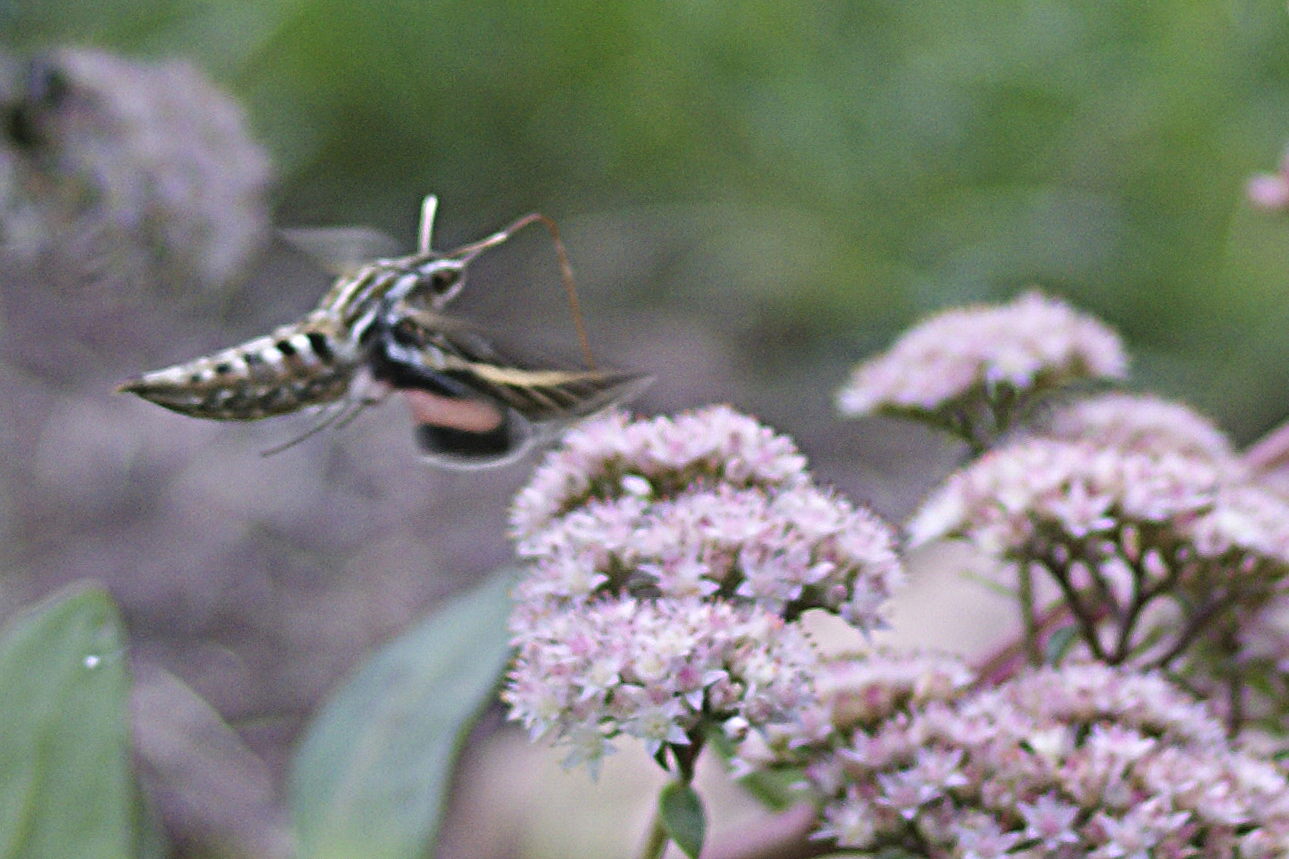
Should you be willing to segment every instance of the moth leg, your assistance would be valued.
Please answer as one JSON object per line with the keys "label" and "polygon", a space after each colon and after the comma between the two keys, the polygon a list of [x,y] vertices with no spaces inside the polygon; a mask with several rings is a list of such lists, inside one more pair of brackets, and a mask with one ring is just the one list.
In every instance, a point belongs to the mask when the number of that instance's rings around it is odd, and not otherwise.
{"label": "moth leg", "polygon": [[394,389],[388,385],[366,377],[363,373],[343,398],[323,406],[319,413],[323,417],[314,426],[284,443],[261,452],[261,456],[270,456],[284,451],[328,428],[333,427],[338,430],[348,425],[360,415],[367,407],[382,403]]}

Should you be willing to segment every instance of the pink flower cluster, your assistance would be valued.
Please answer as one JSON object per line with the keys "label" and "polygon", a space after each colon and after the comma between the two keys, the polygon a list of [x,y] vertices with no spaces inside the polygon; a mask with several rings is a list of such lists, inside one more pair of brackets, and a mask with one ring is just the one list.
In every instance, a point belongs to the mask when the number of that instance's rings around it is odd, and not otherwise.
{"label": "pink flower cluster", "polygon": [[[806,777],[825,802],[819,837],[835,839],[840,847],[871,851],[894,847],[915,854],[993,859],[1009,855],[1157,859],[1172,857],[1283,857],[1289,849],[1289,781],[1280,769],[1230,746],[1221,724],[1202,706],[1157,675],[1126,672],[1097,664],[1077,664],[1025,674],[991,689],[968,690],[948,662],[926,673],[936,693],[912,696],[908,680],[897,680],[894,691],[881,697],[872,686],[873,668],[852,669],[857,682],[850,698],[883,698],[883,708],[861,708],[849,722],[834,715],[825,737],[817,724],[803,724],[795,749],[780,756],[785,764],[807,760]],[[918,665],[907,657],[871,656],[849,662],[894,660],[898,665]],[[897,666],[894,677],[912,673]]]}
{"label": "pink flower cluster", "polygon": [[948,537],[967,537],[988,552],[1014,558],[1024,557],[1039,534],[1054,542],[1079,543],[1105,559],[1115,556],[1150,570],[1177,561],[1219,560],[1232,574],[1270,566],[1278,578],[1289,565],[1289,506],[1277,495],[1252,483],[1230,480],[1226,470],[1209,460],[1167,452],[1155,455],[1076,441],[1028,439],[987,453],[956,474],[926,500],[908,525],[913,545]]}
{"label": "pink flower cluster", "polygon": [[511,706],[511,717],[527,727],[532,739],[557,742],[569,749],[565,765],[586,764],[593,774],[617,735],[637,737],[654,756],[664,744],[684,746],[703,721],[719,724],[735,735],[750,726],[780,721],[812,701],[811,675],[817,654],[798,627],[754,606],[691,599],[643,600],[622,596],[599,600],[574,611],[529,613],[522,604],[516,616],[518,655],[501,699]]}
{"label": "pink flower cluster", "polygon": [[511,513],[512,530],[519,540],[525,539],[565,512],[594,498],[610,499],[626,494],[670,494],[696,483],[742,486],[782,486],[806,481],[806,461],[791,439],[726,406],[716,406],[671,417],[633,420],[623,411],[613,411],[575,427],[565,436],[560,447],[550,452],[515,500]]}
{"label": "pink flower cluster", "polygon": [[1278,593],[1289,574],[1289,502],[1266,488],[1243,478],[1233,460],[1177,454],[1164,441],[1155,453],[1099,445],[1091,442],[1029,438],[986,453],[947,481],[925,501],[908,525],[913,545],[946,538],[964,538],[1007,563],[1000,570],[1023,577],[1038,569],[1059,588],[1065,607],[1078,622],[1082,640],[1093,656],[1115,663],[1131,660],[1163,666],[1173,664],[1210,630],[1226,635],[1236,612],[1255,610]]}
{"label": "pink flower cluster", "polygon": [[20,107],[29,142],[13,160],[32,209],[22,214],[39,225],[45,247],[98,276],[105,271],[119,285],[219,287],[244,267],[268,231],[267,193],[270,174],[268,154],[251,139],[243,109],[192,65],[183,62],[139,63],[97,50],[65,47],[35,60],[28,77],[38,83]]}
{"label": "pink flower cluster", "polygon": [[871,653],[848,653],[824,659],[815,667],[815,701],[797,711],[791,723],[773,725],[742,746],[735,761],[735,771],[744,774],[787,762],[803,765],[822,750],[828,752],[858,727],[874,728],[898,714],[936,702],[951,702],[965,695],[976,676],[960,658],[948,654],[878,650]]}
{"label": "pink flower cluster", "polygon": [[1238,470],[1236,453],[1227,435],[1211,420],[1184,404],[1151,395],[1115,392],[1078,400],[1049,414],[1040,426],[1042,434],[1055,438],[1096,443],[1101,446],[1146,453],[1173,453],[1203,459]]}
{"label": "pink flower cluster", "polygon": [[790,440],[727,407],[716,406],[676,417],[631,421],[616,412],[588,421],[568,434],[562,446],[548,455],[512,507],[512,527],[525,568],[511,622],[518,653],[504,694],[513,715],[537,737],[572,746],[570,761],[598,762],[618,735],[639,736],[654,750],[686,744],[700,724],[718,725],[736,738],[787,718],[808,703],[814,655],[795,622],[806,609],[830,610],[865,631],[881,624],[880,607],[903,576],[892,530],[872,514],[811,483],[802,456]]}
{"label": "pink flower cluster", "polygon": [[1120,379],[1126,374],[1127,359],[1118,335],[1095,318],[1076,312],[1063,302],[1030,290],[1006,305],[954,308],[930,317],[904,333],[887,351],[857,366],[837,396],[838,409],[847,417],[883,412],[918,414],[960,409],[973,411],[972,404],[999,389],[1027,393],[1084,379]]}
{"label": "pink flower cluster", "polygon": [[827,608],[863,630],[881,624],[879,609],[903,576],[892,530],[873,514],[809,482],[804,459],[789,439],[722,405],[681,416],[628,423],[618,414],[591,421],[569,434],[562,448],[549,455],[516,500],[511,519],[520,557],[531,565],[517,592],[519,600],[585,601],[605,592],[667,598],[695,596],[752,603],[790,620],[809,608]]}

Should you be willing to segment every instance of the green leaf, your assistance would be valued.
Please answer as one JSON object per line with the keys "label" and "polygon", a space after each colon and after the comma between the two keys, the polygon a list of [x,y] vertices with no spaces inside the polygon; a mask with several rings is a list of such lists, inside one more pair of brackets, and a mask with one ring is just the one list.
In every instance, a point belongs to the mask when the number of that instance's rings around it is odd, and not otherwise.
{"label": "green leaf", "polygon": [[705,835],[705,815],[701,799],[691,785],[679,782],[672,782],[665,786],[659,795],[659,813],[664,830],[681,851],[693,859],[699,855]]}
{"label": "green leaf", "polygon": [[212,857],[280,857],[287,823],[279,819],[274,781],[267,767],[215,709],[178,678],[154,665],[136,663],[131,697],[134,720],[134,758],[136,769],[147,774],[152,796],[163,797],[169,817],[184,821],[184,831],[197,833],[200,846]]}
{"label": "green leaf", "polygon": [[498,574],[478,590],[447,601],[422,622],[380,649],[342,685],[306,732],[295,757],[289,793],[299,842],[299,859],[410,859],[425,856],[435,837],[452,769],[464,735],[494,690],[509,653],[507,628],[509,574]]}
{"label": "green leaf", "polygon": [[108,594],[100,588],[78,584],[15,616],[0,633],[0,859],[123,859],[134,854],[139,811],[130,763],[129,676],[119,616]]}
{"label": "green leaf", "polygon": [[795,802],[801,801],[803,797],[802,784],[804,780],[802,768],[784,768],[753,772],[738,779],[738,784],[755,799],[773,811],[783,811]]}
{"label": "green leaf", "polygon": [[1055,666],[1059,664],[1079,640],[1079,630],[1077,625],[1069,624],[1053,631],[1046,641],[1044,657],[1046,664]]}
{"label": "green leaf", "polygon": [[[803,773],[800,768],[784,768],[761,770],[737,778],[738,784],[754,798],[773,811],[782,811],[805,797],[802,789]],[[735,742],[718,727],[713,725],[703,733],[706,747],[715,751],[728,764],[737,749]]]}

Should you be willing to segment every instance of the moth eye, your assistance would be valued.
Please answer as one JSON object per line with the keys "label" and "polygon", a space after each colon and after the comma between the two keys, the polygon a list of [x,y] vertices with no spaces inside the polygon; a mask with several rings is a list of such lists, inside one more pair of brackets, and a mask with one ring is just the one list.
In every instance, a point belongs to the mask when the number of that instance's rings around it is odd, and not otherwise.
{"label": "moth eye", "polygon": [[402,344],[411,344],[416,342],[418,333],[415,324],[405,319],[401,319],[395,324],[392,330],[392,334],[395,341]]}
{"label": "moth eye", "polygon": [[445,268],[434,271],[430,276],[429,285],[430,290],[436,295],[444,295],[453,289],[460,281],[461,273],[460,269]]}

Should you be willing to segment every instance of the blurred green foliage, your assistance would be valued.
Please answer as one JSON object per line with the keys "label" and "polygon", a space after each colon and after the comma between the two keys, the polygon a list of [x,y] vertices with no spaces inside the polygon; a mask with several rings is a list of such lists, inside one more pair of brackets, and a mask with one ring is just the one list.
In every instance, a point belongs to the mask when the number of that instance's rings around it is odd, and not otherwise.
{"label": "blurred green foliage", "polygon": [[515,579],[512,571],[503,571],[473,590],[444,603],[435,612],[381,648],[336,689],[302,737],[293,762],[289,794],[298,845],[297,859],[399,859],[427,855],[426,844],[434,844],[440,817],[450,798],[454,763],[478,714],[495,695],[498,679],[510,655],[507,619],[511,606],[509,591]]}
{"label": "blurred green foliage", "polygon": [[150,859],[161,855],[160,845],[141,804],[130,766],[129,675],[120,616],[106,591],[82,582],[50,597],[8,621],[0,631],[0,700],[6,704],[0,728],[0,857],[8,859],[56,859],[73,855],[93,859],[117,859],[128,856]]}
{"label": "blurred green foliage", "polygon": [[[843,369],[926,310],[969,300],[1003,298],[1025,284],[1040,283],[1120,327],[1139,358],[1138,379],[1206,407],[1244,438],[1281,419],[1289,399],[1289,224],[1251,211],[1242,195],[1249,174],[1274,167],[1289,133],[1289,16],[1280,0],[1057,2],[1050,0],[800,3],[789,0],[565,2],[292,0],[219,4],[187,0],[12,0],[0,4],[0,19],[18,52],[66,41],[95,44],[138,56],[189,55],[242,97],[281,169],[279,216],[285,223],[374,223],[410,236],[419,196],[436,191],[460,230],[496,224],[537,208],[561,218],[599,216],[627,241],[652,244],[648,255],[628,257],[616,288],[638,301],[664,302],[747,345],[749,362],[770,377],[789,359],[816,363],[820,385],[835,387]],[[571,235],[576,263],[592,268],[597,249]]]}

